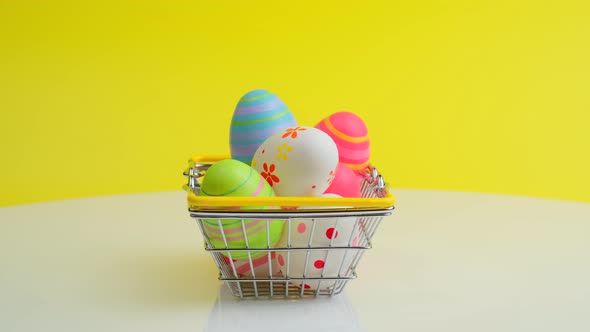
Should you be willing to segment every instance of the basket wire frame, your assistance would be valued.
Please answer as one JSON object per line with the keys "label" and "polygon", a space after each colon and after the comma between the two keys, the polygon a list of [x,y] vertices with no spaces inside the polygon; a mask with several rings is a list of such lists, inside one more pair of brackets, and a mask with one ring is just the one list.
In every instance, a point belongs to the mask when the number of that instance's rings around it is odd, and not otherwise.
{"label": "basket wire frame", "polygon": [[[312,211],[296,210],[234,211],[236,210],[206,211],[189,209],[190,216],[196,221],[204,241],[205,250],[210,253],[219,271],[219,280],[225,282],[235,296],[242,298],[280,297],[293,298],[331,296],[341,293],[349,281],[357,278],[356,269],[366,251],[372,248],[371,240],[383,218],[392,214],[393,206],[389,208],[376,210],[319,208]],[[332,236],[328,244],[318,244],[313,242],[318,223],[331,222],[335,231],[341,225],[349,226],[354,223],[345,243],[333,244],[336,236]],[[368,167],[361,185],[361,197],[366,198],[384,197],[386,189],[384,179],[374,167]],[[251,247],[248,241],[246,222],[252,218],[263,221],[266,232],[266,247]],[[189,179],[185,189],[198,195],[200,188],[199,179],[203,177],[211,164],[192,162],[183,174]],[[238,248],[230,246],[222,224],[225,219],[239,220],[241,224],[241,232],[246,246]],[[309,276],[308,269],[312,253],[323,253],[324,266],[331,264],[338,266],[337,273],[326,274],[323,268],[319,276]],[[302,221],[312,222],[307,245],[295,245],[292,241],[292,223]],[[216,221],[224,246],[214,246],[204,226],[205,220]],[[282,247],[271,244],[271,223],[284,223],[284,235],[286,242]],[[305,263],[302,276],[292,273],[291,255],[296,252],[305,254]],[[255,271],[253,253],[265,255],[268,269],[261,275]],[[246,252],[248,275],[239,272],[235,262],[237,254],[240,258]],[[272,272],[276,268],[275,255],[283,254],[285,258],[284,271],[278,275]],[[313,282],[317,283],[315,287],[306,287]]]}

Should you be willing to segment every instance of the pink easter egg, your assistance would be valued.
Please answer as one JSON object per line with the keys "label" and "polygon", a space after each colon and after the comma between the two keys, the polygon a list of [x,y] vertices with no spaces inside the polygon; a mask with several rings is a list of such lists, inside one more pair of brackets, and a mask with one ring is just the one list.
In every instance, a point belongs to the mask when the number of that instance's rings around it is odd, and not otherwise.
{"label": "pink easter egg", "polygon": [[354,113],[342,111],[334,113],[328,117],[319,122],[315,127],[328,134],[334,141],[338,149],[339,158],[339,162],[344,164],[355,171],[359,171],[368,166],[370,154],[370,145],[367,126],[361,118]]}
{"label": "pink easter egg", "polygon": [[324,193],[329,194],[336,194],[344,197],[357,198],[361,197],[361,183],[362,177],[352,169],[341,163],[339,163],[336,168],[334,180],[328,188]]}

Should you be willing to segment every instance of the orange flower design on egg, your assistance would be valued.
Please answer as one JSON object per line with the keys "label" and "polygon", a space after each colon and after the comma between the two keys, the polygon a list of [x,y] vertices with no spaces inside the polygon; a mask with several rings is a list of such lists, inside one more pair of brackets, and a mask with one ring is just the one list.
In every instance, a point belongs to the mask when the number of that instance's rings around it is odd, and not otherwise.
{"label": "orange flower design on egg", "polygon": [[274,183],[276,183],[280,182],[280,178],[278,177],[274,174],[271,174],[275,171],[276,167],[275,164],[270,164],[270,167],[267,163],[263,163],[263,172],[261,172],[261,175],[269,184],[272,187]]}
{"label": "orange flower design on egg", "polygon": [[294,139],[297,138],[299,130],[300,131],[304,131],[307,129],[297,126],[299,127],[292,128],[288,128],[282,136],[282,138],[286,138],[290,136],[290,137]]}

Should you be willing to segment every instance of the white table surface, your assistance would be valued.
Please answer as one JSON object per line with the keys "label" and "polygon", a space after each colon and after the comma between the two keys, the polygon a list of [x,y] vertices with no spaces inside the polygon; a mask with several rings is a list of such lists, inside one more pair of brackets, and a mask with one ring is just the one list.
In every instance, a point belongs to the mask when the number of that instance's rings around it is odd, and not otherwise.
{"label": "white table surface", "polygon": [[226,287],[217,280],[217,271],[209,254],[205,253],[198,227],[187,214],[184,192],[156,193],[80,199],[0,208],[0,331],[303,331],[590,331],[590,204],[497,195],[411,190],[396,190],[396,211],[382,223],[373,240],[374,248],[366,253],[357,270],[359,277],[349,283],[342,294],[324,299],[239,301],[233,297]]}

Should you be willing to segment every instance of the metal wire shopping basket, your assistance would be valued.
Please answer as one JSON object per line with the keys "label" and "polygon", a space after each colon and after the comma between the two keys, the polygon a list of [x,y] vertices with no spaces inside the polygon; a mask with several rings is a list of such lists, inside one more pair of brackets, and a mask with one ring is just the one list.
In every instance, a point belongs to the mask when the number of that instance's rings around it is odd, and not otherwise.
{"label": "metal wire shopping basket", "polygon": [[[225,282],[235,296],[242,298],[277,297],[313,297],[323,295],[335,295],[341,292],[349,280],[356,278],[356,269],[364,253],[372,247],[371,240],[383,218],[390,215],[394,208],[394,199],[388,190],[383,178],[374,167],[369,166],[365,171],[361,187],[361,198],[275,197],[222,197],[198,196],[202,178],[213,163],[228,158],[224,156],[192,157],[184,174],[189,179],[186,186],[189,215],[196,221],[204,240],[205,250],[210,253],[219,271],[219,280]],[[251,230],[254,226],[260,230],[259,235],[266,233],[266,245],[252,245]],[[281,227],[281,239],[276,243],[271,242],[271,235],[277,228]],[[235,225],[231,232],[223,227],[228,221]],[[242,245],[236,246],[230,240],[240,238]]]}

